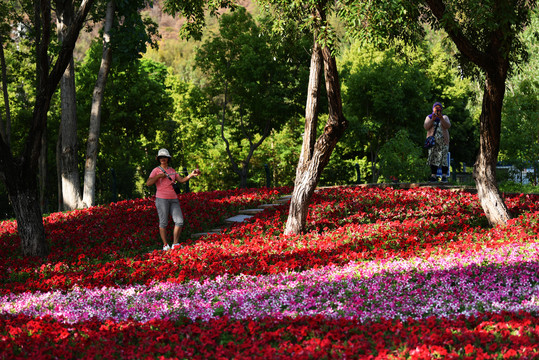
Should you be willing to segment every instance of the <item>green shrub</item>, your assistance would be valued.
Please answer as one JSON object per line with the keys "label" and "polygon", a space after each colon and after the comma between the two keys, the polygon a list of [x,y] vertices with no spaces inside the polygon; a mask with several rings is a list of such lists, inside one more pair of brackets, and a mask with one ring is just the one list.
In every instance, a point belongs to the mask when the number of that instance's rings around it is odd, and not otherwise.
{"label": "green shrub", "polygon": [[410,182],[423,181],[427,178],[429,170],[426,164],[426,160],[423,149],[411,140],[406,130],[400,130],[396,135],[382,146],[379,153],[380,163],[380,177],[379,181],[384,182],[396,181],[401,182]]}

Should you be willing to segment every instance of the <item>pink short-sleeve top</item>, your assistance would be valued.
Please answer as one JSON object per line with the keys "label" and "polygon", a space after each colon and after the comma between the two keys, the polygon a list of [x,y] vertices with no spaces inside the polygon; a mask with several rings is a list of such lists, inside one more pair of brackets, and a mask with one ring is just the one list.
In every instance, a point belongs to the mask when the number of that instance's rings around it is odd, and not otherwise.
{"label": "pink short-sleeve top", "polygon": [[[170,181],[168,177],[164,177],[157,180],[155,184],[157,189],[156,194],[156,198],[169,199],[174,199],[179,198],[173,189],[171,179]],[[167,167],[166,171],[172,180],[179,180],[179,176],[172,167]],[[158,166],[151,171],[150,177],[154,177],[163,172]]]}

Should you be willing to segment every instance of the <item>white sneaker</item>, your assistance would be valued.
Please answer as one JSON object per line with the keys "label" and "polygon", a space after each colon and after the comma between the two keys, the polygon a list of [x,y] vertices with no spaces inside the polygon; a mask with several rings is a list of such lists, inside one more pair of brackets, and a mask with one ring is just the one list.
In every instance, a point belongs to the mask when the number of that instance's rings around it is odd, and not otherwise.
{"label": "white sneaker", "polygon": [[172,245],[172,249],[174,249],[178,247],[181,248],[182,246],[182,245],[178,243],[179,244],[174,244]]}
{"label": "white sneaker", "polygon": [[169,245],[168,244],[163,247],[163,251],[167,251],[171,249]]}

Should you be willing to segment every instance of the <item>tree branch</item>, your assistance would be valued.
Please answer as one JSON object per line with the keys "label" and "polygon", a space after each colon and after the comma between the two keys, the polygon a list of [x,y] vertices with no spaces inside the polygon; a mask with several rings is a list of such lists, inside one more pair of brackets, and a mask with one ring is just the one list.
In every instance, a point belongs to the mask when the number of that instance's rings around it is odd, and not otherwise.
{"label": "tree branch", "polygon": [[465,35],[452,14],[448,12],[444,3],[443,0],[425,0],[432,13],[437,19],[440,24],[453,41],[461,53],[474,63],[483,69],[489,66],[490,62],[488,55],[478,50]]}

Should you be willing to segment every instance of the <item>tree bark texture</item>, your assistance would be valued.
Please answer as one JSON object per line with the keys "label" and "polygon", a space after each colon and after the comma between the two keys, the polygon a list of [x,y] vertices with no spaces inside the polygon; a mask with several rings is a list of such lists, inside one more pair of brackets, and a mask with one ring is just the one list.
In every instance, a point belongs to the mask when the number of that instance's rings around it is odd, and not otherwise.
{"label": "tree bark texture", "polygon": [[60,155],[61,173],[63,202],[64,210],[73,210],[81,207],[82,202],[80,181],[79,177],[78,164],[77,122],[74,71],[74,64],[72,60],[64,74],[61,84],[61,96],[62,110],[60,130],[62,134],[61,139],[61,151]]}
{"label": "tree bark texture", "polygon": [[322,59],[320,46],[315,39],[312,52],[309,77],[306,107],[305,124],[302,147],[296,171],[296,176],[300,176],[308,162],[312,157],[317,136],[320,90],[320,86],[322,71]]}
{"label": "tree bark texture", "polygon": [[40,207],[36,181],[37,177],[35,172],[31,169],[16,167],[10,171],[18,171],[18,178],[15,182],[13,176],[7,177],[6,183],[11,204],[17,217],[17,230],[21,240],[22,254],[43,257],[49,253],[49,246],[46,240],[43,224],[41,208]]}
{"label": "tree bark texture", "polygon": [[[313,146],[306,147],[306,151],[311,154],[309,159],[299,164],[295,181],[295,185],[291,200],[288,217],[284,233],[286,235],[297,234],[305,231],[309,204],[322,172],[329,161],[332,152],[348,125],[342,111],[342,102],[337,68],[335,59],[328,47],[324,47],[318,51],[315,43],[311,60],[311,73],[309,82],[308,101],[309,106],[306,111],[306,129],[304,140],[311,141],[311,130],[306,130],[313,126],[313,121],[317,116],[313,111],[317,112],[317,100],[311,97],[320,93],[315,89],[319,86],[314,82],[320,77],[312,72],[320,72],[319,59],[323,58],[325,81],[329,106],[329,116],[322,135],[316,141]],[[307,119],[310,119],[308,125]]]}
{"label": "tree bark texture", "polygon": [[309,177],[310,171],[309,166],[312,162],[316,140],[319,108],[320,86],[322,71],[322,65],[323,61],[320,46],[317,42],[315,37],[311,57],[306,107],[305,126],[302,148],[296,171],[296,178],[289,209],[289,214],[285,229],[285,234],[296,234],[305,231],[309,202],[316,186],[316,176]]}
{"label": "tree bark texture", "polygon": [[[72,57],[62,77],[60,85],[61,91],[61,121],[60,126],[61,140],[60,167],[60,175],[62,182],[63,209],[67,210],[73,210],[81,207],[82,201],[78,167],[77,119],[76,106],[76,98],[75,75],[74,62]],[[57,1],[57,31],[60,42],[63,42],[66,33],[73,20],[74,15],[73,2],[69,0]]]}
{"label": "tree bark texture", "polygon": [[38,169],[39,187],[39,201],[41,213],[48,212],[48,206],[46,202],[46,197],[47,175],[47,165],[48,145],[47,147],[48,137],[46,128],[42,136],[42,147],[40,156],[39,161]]}
{"label": "tree bark texture", "polygon": [[103,34],[103,49],[101,63],[93,93],[90,118],[89,133],[87,143],[86,157],[84,178],[83,207],[89,207],[95,205],[95,196],[96,168],[102,109],[105,87],[112,60],[112,51],[110,45],[110,33],[114,17],[114,1],[108,1]]}
{"label": "tree bark texture", "polygon": [[61,138],[62,136],[61,132],[60,132],[57,139],[55,156],[56,160],[57,183],[57,210],[60,211],[64,211],[63,200],[62,184],[61,171],[61,160],[60,156],[61,152],[61,146],[62,142]]}

